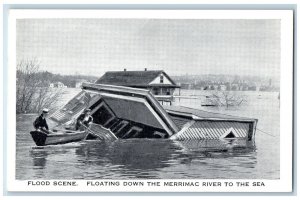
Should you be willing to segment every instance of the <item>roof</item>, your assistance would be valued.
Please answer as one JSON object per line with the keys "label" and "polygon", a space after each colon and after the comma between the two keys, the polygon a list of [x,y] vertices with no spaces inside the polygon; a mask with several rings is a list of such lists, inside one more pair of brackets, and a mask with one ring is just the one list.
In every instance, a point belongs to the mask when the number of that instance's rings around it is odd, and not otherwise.
{"label": "roof", "polygon": [[225,120],[232,121],[255,121],[258,119],[242,117],[234,116],[226,114],[216,113],[208,111],[206,111],[198,109],[191,108],[180,106],[170,106],[164,105],[163,108],[170,114],[174,113],[173,114],[190,116],[194,115],[195,116],[199,119],[204,120],[222,120],[227,121]]}
{"label": "roof", "polygon": [[116,85],[123,86],[140,87],[144,87],[149,86],[150,81],[151,82],[162,73],[171,81],[172,85],[169,84],[168,86],[172,87],[178,87],[174,81],[162,70],[150,70],[145,71],[111,71],[107,72],[100,78],[94,83],[99,84]]}

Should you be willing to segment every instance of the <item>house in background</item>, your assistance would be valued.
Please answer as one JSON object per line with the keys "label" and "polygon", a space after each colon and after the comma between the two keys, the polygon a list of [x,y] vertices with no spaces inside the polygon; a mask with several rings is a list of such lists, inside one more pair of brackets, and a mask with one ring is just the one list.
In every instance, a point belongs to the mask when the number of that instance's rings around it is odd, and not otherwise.
{"label": "house in background", "polygon": [[54,85],[58,88],[66,88],[68,86],[65,86],[62,82],[58,82]]}
{"label": "house in background", "polygon": [[57,82],[55,83],[50,83],[49,86],[51,88],[66,88],[68,87],[61,82]]}
{"label": "house in background", "polygon": [[78,80],[77,79],[75,86],[75,88],[81,88],[82,84],[82,83],[87,82],[86,80],[82,79]]}
{"label": "house in background", "polygon": [[171,103],[173,100],[173,94],[176,88],[181,88],[162,70],[149,70],[148,71],[146,67],[144,71],[127,71],[125,68],[124,71],[111,71],[107,72],[99,79],[94,83],[99,84],[116,85],[136,88],[147,89],[156,97],[156,99],[162,103],[167,102]]}
{"label": "house in background", "polygon": [[222,85],[224,84],[220,85],[220,90],[222,91],[226,91],[227,88],[226,85]]}

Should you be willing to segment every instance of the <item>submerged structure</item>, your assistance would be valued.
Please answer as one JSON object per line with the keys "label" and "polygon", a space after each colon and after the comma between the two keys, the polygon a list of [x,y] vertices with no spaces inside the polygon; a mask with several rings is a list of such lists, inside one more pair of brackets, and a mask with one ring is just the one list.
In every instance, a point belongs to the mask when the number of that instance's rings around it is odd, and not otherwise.
{"label": "submerged structure", "polygon": [[187,107],[165,106],[161,105],[149,89],[137,88],[132,87],[102,84],[94,83],[83,83],[81,92],[72,99],[62,108],[57,111],[50,117],[63,127],[68,128],[72,127],[75,119],[87,108],[91,109],[91,113],[94,120],[92,124],[88,129],[89,133],[86,138],[96,138],[108,140],[135,138],[168,138],[176,140],[189,140],[239,138],[250,140],[254,138],[256,129],[257,119],[238,117],[188,108]]}

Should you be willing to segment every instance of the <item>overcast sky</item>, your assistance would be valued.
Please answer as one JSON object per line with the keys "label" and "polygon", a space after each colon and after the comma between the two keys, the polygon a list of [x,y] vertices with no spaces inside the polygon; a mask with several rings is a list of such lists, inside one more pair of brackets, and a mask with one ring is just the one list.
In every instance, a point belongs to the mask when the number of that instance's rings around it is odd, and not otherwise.
{"label": "overcast sky", "polygon": [[147,68],[152,71],[162,69],[171,75],[192,74],[226,74],[249,75],[272,76],[279,77],[280,71],[280,20],[209,20],[145,19],[19,19],[17,23],[17,60],[38,59],[41,64],[41,70],[46,70],[54,73],[67,74],[80,74],[100,76],[107,71],[129,70],[143,70]]}

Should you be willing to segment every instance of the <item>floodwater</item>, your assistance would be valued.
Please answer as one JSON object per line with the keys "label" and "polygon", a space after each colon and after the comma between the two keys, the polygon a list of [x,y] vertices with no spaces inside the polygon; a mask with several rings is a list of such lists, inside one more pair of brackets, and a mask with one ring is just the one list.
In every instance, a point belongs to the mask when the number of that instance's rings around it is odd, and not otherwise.
{"label": "floodwater", "polygon": [[[176,100],[175,104],[180,105],[240,116],[258,118],[258,124],[254,143],[241,140],[222,141],[216,140],[180,141],[174,141],[167,139],[136,139],[118,140],[112,143],[97,141],[87,141],[42,147],[36,147],[29,133],[32,128],[32,123],[36,115],[17,115],[16,179],[20,180],[35,179],[276,179],[280,179],[279,118],[279,107],[278,92],[238,92],[247,101],[239,107],[230,108],[200,107],[200,99],[184,99]],[[180,95],[192,95],[199,98],[208,91],[193,91],[183,90]],[[61,103],[65,103],[80,90],[69,89]]]}

